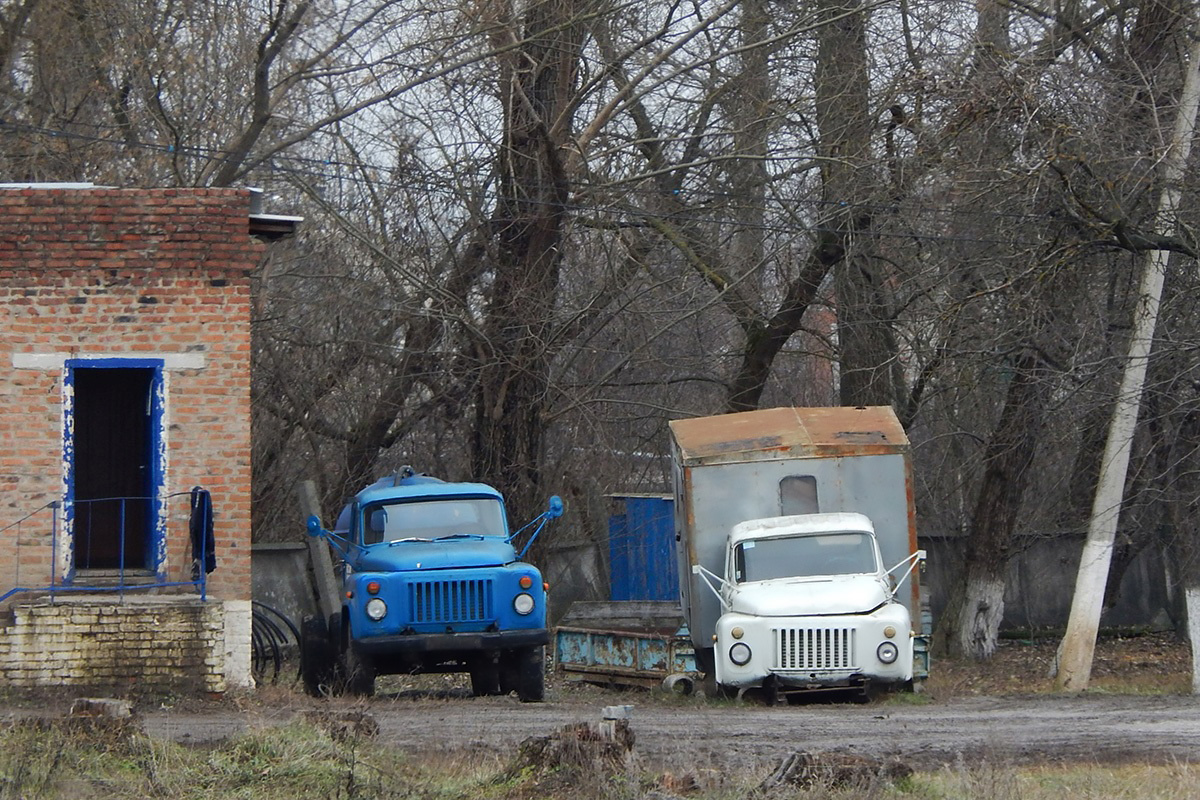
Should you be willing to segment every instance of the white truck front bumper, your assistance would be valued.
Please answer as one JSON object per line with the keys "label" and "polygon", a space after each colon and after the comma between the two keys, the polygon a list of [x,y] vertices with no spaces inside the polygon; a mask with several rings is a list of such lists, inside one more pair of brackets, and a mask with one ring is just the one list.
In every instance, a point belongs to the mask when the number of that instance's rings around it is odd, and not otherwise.
{"label": "white truck front bumper", "polygon": [[762,686],[770,677],[778,687],[813,688],[847,686],[863,682],[897,684],[912,680],[913,654],[911,623],[907,610],[900,604],[890,603],[867,615],[760,617],[728,612],[719,619],[716,630],[715,657],[717,683],[728,687],[747,688]]}

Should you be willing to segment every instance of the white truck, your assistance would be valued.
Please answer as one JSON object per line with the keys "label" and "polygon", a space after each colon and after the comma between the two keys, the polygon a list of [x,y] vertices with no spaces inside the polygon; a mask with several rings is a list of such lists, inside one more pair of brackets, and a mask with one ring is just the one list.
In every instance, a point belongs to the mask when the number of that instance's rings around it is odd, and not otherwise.
{"label": "white truck", "polygon": [[892,410],[885,407],[793,408],[789,407],[672,421],[675,533],[683,612],[708,689],[728,694],[757,694],[771,704],[781,696],[791,701],[813,691],[842,690],[864,698],[880,686],[911,688],[928,674],[929,615],[923,608],[916,567],[925,557],[917,547],[909,442]]}

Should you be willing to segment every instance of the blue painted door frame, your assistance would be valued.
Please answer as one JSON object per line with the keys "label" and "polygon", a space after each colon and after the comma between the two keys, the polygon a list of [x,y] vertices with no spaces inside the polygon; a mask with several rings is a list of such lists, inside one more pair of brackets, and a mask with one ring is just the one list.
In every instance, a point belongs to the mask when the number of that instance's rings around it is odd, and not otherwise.
{"label": "blue painted door frame", "polygon": [[77,379],[81,370],[135,370],[143,373],[138,379],[147,379],[147,394],[145,398],[146,430],[137,458],[146,468],[139,481],[137,514],[144,514],[144,536],[140,552],[122,552],[123,560],[118,558],[118,566],[124,569],[150,569],[160,580],[165,579],[165,525],[162,517],[161,498],[166,468],[166,453],[163,422],[164,410],[164,377],[162,360],[150,358],[105,358],[101,359],[69,359],[65,362],[63,448],[66,484],[65,491],[66,529],[71,549],[68,571],[63,582],[72,583],[75,577],[80,541],[76,523],[80,520],[77,501],[89,499],[78,497],[77,474],[79,468],[77,447],[80,437],[76,407]]}

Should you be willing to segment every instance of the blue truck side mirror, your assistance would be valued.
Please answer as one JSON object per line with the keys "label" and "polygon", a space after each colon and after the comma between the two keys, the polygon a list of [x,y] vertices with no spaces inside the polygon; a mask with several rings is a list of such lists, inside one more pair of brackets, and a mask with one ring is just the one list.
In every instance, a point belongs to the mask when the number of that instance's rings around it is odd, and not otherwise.
{"label": "blue truck side mirror", "polygon": [[537,526],[524,546],[518,554],[518,558],[523,558],[548,521],[560,517],[564,510],[564,503],[558,495],[552,495],[549,500],[547,510],[543,512],[524,526],[511,534],[506,541],[511,543],[524,531],[533,525]]}
{"label": "blue truck side mirror", "polygon": [[309,535],[315,538],[324,538],[343,558],[347,558],[350,548],[350,543],[344,536],[336,532],[332,532],[323,528],[320,519],[317,515],[310,515],[306,522],[306,530]]}

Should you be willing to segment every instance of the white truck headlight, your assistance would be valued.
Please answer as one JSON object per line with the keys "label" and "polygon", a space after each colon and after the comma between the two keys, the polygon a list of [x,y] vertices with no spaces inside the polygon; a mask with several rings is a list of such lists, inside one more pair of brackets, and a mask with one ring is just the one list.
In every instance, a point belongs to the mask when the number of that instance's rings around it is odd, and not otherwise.
{"label": "white truck headlight", "polygon": [[387,614],[387,607],[385,601],[379,597],[374,597],[367,602],[365,608],[366,615],[373,621],[379,621]]}
{"label": "white truck headlight", "polygon": [[885,664],[892,664],[897,660],[899,653],[898,647],[893,642],[885,641],[878,646],[877,651],[877,657],[879,661]]}
{"label": "white truck headlight", "polygon": [[521,615],[527,615],[533,611],[535,604],[535,600],[530,594],[524,593],[518,593],[513,600],[513,607],[516,612]]}
{"label": "white truck headlight", "polygon": [[729,649],[729,658],[736,666],[743,666],[750,661],[752,654],[751,648],[744,642],[737,642]]}

